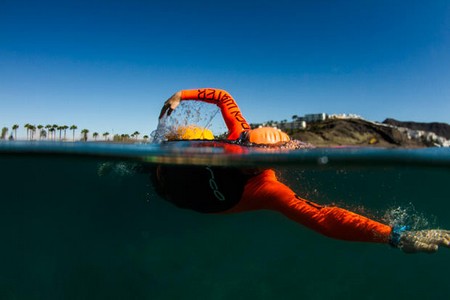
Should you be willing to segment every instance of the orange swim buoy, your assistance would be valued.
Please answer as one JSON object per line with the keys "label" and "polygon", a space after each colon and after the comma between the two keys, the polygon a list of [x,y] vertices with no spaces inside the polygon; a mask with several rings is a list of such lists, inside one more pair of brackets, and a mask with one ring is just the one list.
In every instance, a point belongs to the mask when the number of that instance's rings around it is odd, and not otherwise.
{"label": "orange swim buoy", "polygon": [[278,129],[270,127],[259,127],[261,128],[254,129],[247,132],[248,141],[251,143],[258,144],[272,145],[276,144],[289,142],[290,140],[289,136],[285,133]]}

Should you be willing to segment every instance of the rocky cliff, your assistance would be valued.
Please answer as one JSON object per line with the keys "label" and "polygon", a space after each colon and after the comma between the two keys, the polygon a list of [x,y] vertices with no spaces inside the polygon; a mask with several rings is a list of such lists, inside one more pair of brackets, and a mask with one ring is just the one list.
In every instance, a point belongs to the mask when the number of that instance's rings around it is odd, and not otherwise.
{"label": "rocky cliff", "polygon": [[389,118],[382,122],[385,124],[392,125],[397,127],[401,127],[408,128],[412,130],[417,130],[429,132],[432,132],[439,136],[443,137],[447,139],[450,139],[450,125],[445,123],[436,123],[438,122],[426,123],[412,122],[410,121],[406,122],[400,121],[393,119]]}
{"label": "rocky cliff", "polygon": [[292,133],[292,138],[307,142],[317,146],[368,146],[391,147],[406,147],[411,148],[435,146],[434,143],[422,138],[413,138],[397,127],[385,124],[371,122],[359,119],[330,119],[320,122],[312,123],[308,124],[306,130],[299,130]]}

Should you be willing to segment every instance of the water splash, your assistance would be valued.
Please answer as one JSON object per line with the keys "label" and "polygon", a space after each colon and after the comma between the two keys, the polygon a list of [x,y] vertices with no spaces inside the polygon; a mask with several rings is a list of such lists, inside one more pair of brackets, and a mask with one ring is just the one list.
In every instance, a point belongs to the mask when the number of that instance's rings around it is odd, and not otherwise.
{"label": "water splash", "polygon": [[102,177],[110,175],[114,177],[123,177],[132,176],[136,174],[140,166],[136,163],[122,162],[107,162],[103,163],[100,163],[97,168],[97,176]]}
{"label": "water splash", "polygon": [[386,211],[383,217],[384,222],[391,226],[409,226],[413,230],[417,230],[428,229],[434,226],[436,222],[435,217],[426,217],[424,214],[417,211],[412,203],[409,203],[409,205],[405,207],[400,206],[391,208]]}
{"label": "water splash", "polygon": [[[159,120],[157,129],[151,133],[150,141],[153,143],[161,143],[168,140],[167,137],[170,136],[177,135],[177,128],[195,125],[211,130],[216,138],[221,139],[226,139],[227,133],[228,131],[222,118],[215,118],[220,113],[220,109],[217,106],[195,101],[182,101],[175,111],[170,116],[166,116]],[[288,142],[278,145],[258,145],[243,141],[239,141],[240,145],[245,146],[279,150],[286,150],[309,149],[316,148],[312,145],[298,140],[292,140]]]}
{"label": "water splash", "polygon": [[227,131],[225,124],[221,118],[216,118],[220,111],[220,109],[216,106],[194,101],[183,101],[174,112],[170,116],[166,116],[159,120],[157,129],[151,133],[151,139],[152,143],[160,143],[168,140],[166,137],[176,132],[177,128],[193,125],[197,125],[212,130],[215,136],[218,136]]}

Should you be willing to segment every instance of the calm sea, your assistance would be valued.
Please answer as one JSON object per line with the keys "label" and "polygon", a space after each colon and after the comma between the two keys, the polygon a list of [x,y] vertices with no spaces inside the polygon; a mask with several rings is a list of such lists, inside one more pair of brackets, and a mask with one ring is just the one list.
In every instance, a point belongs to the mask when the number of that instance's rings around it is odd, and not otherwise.
{"label": "calm sea", "polygon": [[385,245],[343,242],[321,236],[273,212],[263,211],[230,215],[207,215],[177,208],[157,196],[146,173],[136,172],[136,165],[165,162],[242,166],[255,165],[277,169],[280,178],[300,195],[320,203],[333,203],[386,222],[402,221],[418,228],[450,228],[450,149],[395,150],[341,149],[322,149],[275,153],[254,152],[242,156],[225,154],[215,149],[193,149],[188,143],[181,146],[76,144],[10,143],[0,143],[0,180],[1,184],[0,219],[0,299],[446,299],[450,293],[450,249],[442,249],[436,254],[407,255]]}

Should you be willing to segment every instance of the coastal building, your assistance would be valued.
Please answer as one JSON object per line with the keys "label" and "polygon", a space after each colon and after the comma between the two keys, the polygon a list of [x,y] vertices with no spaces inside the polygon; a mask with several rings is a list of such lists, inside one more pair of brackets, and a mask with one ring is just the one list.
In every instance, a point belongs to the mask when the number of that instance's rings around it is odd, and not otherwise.
{"label": "coastal building", "polygon": [[360,115],[354,114],[347,114],[343,113],[345,114],[334,114],[328,115],[328,118],[331,119],[363,119]]}
{"label": "coastal building", "polygon": [[403,127],[394,127],[396,128],[401,132],[406,135],[408,139],[419,140],[423,140],[433,144],[437,147],[450,147],[450,140],[447,140],[445,137],[439,136],[435,133],[421,130],[415,130]]}
{"label": "coastal building", "polygon": [[324,121],[326,120],[328,115],[325,113],[319,113],[317,114],[305,114],[303,118],[305,122],[317,122]]}
{"label": "coastal building", "polygon": [[299,129],[305,129],[306,127],[306,121],[305,121],[302,119],[298,118],[292,122],[285,123],[285,129],[292,129],[290,130]]}

